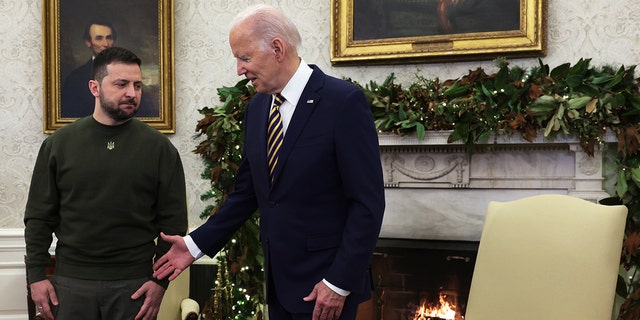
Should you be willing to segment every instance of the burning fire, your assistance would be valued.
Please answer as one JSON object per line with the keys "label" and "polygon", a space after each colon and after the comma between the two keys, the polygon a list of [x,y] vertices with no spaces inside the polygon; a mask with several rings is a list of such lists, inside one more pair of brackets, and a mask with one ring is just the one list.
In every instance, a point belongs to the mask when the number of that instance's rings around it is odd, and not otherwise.
{"label": "burning fire", "polygon": [[439,302],[436,306],[428,305],[424,299],[421,305],[417,310],[413,319],[414,320],[429,320],[433,318],[439,319],[443,319],[452,320],[456,319],[456,306],[449,303],[446,299],[446,294],[439,294]]}

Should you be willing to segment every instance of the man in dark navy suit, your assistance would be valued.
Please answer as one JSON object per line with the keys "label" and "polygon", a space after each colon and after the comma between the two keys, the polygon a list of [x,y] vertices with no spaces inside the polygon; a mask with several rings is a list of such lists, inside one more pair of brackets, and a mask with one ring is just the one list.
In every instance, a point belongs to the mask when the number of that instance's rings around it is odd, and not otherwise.
{"label": "man in dark navy suit", "polygon": [[[265,258],[269,318],[274,320],[329,319],[355,319],[359,303],[370,298],[372,287],[369,267],[381,226],[385,204],[382,173],[377,135],[369,105],[362,91],[348,82],[326,75],[316,66],[306,64],[298,55],[301,38],[295,25],[278,10],[267,5],[255,5],[240,13],[232,23],[229,40],[232,51],[237,61],[237,73],[249,79],[258,92],[251,100],[246,110],[243,156],[237,175],[235,188],[218,212],[186,237],[161,235],[163,239],[174,244],[169,252],[154,265],[155,277],[173,279],[203,254],[214,256],[256,209],[260,209],[260,235]],[[268,165],[268,142],[267,133],[272,103],[284,101],[279,109],[284,138],[272,166]]]}

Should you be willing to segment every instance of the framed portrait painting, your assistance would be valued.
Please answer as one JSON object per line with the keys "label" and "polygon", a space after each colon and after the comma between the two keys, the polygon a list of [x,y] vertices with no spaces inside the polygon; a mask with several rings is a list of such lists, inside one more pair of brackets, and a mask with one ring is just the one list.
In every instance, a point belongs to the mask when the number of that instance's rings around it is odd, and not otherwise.
{"label": "framed portrait painting", "polygon": [[173,39],[173,0],[138,0],[134,1],[120,0],[43,0],[43,55],[44,73],[44,132],[49,133],[79,118],[93,114],[95,99],[89,91],[88,82],[91,78],[93,57],[105,48],[111,46],[124,47],[134,52],[142,61],[141,65],[143,80],[142,96],[136,117],[164,133],[175,133]]}
{"label": "framed portrait painting", "polygon": [[331,61],[333,65],[348,64],[380,64],[436,62],[481,59],[500,57],[516,57],[541,56],[545,55],[546,0],[331,0]]}

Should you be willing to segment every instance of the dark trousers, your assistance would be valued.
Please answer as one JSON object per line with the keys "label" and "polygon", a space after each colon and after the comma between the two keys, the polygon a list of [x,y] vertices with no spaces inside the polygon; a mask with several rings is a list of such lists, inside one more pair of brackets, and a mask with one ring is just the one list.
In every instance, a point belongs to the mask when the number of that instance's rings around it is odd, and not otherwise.
{"label": "dark trousers", "polygon": [[145,278],[132,280],[103,281],[99,280],[87,280],[56,276],[52,280],[59,302],[58,307],[54,309],[56,319],[63,320],[88,320],[133,319],[140,309],[144,300],[144,296],[137,300],[131,300],[131,295],[142,286],[142,284],[149,280]]}

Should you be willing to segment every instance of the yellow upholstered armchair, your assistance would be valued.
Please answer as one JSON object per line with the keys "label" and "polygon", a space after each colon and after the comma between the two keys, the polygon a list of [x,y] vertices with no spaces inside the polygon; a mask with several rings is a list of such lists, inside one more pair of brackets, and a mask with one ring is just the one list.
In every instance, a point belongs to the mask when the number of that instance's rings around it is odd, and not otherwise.
{"label": "yellow upholstered armchair", "polygon": [[625,206],[606,206],[565,195],[539,195],[508,202],[490,202],[481,238],[470,290],[465,320],[517,319],[522,320],[611,320],[627,211]]}
{"label": "yellow upholstered armchair", "polygon": [[200,310],[198,303],[194,300],[189,298],[189,287],[190,269],[188,268],[177,277],[177,278],[170,282],[169,286],[166,291],[156,320],[194,320],[198,319]]}

